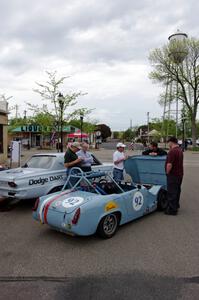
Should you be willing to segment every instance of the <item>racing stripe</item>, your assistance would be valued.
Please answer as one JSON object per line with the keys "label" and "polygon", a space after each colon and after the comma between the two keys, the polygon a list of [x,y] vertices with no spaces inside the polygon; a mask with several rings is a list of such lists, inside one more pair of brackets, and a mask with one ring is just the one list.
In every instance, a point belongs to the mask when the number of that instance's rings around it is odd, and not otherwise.
{"label": "racing stripe", "polygon": [[[54,196],[56,197],[51,198],[46,201],[45,202],[43,207],[42,210],[42,212],[44,207],[44,218],[42,218],[42,222],[47,224],[47,216],[48,210],[51,204],[52,203],[64,195],[68,194],[72,192],[70,189],[69,191],[63,192],[58,195]],[[40,218],[41,220],[42,215],[42,213]],[[73,191],[75,191],[74,189]]]}
{"label": "racing stripe", "polygon": [[41,205],[39,211],[39,215],[41,223],[44,223],[43,220],[42,214],[43,210],[44,207],[47,202],[51,199],[52,199],[53,196],[51,196],[51,197],[44,200]]}

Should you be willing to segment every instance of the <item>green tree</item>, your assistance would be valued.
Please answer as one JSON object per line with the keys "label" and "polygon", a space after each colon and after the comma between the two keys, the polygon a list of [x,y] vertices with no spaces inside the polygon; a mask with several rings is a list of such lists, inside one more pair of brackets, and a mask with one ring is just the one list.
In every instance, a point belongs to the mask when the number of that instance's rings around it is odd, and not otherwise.
{"label": "green tree", "polygon": [[[84,95],[86,95],[81,92],[67,93],[61,95],[62,106],[61,108],[60,101],[60,96],[59,98],[61,87],[67,77],[58,78],[56,71],[52,72],[47,72],[48,79],[46,83],[36,83],[38,87],[32,91],[37,92],[45,102],[44,106],[36,105],[31,103],[27,103],[29,109],[33,111],[34,116],[39,115],[40,121],[44,122],[44,116],[49,116],[50,121],[54,122],[51,127],[57,127],[57,131],[60,132],[61,119],[63,118],[63,125],[67,124],[72,118],[76,118],[82,114],[86,116],[93,110],[85,108],[80,108],[71,110],[72,107],[77,104],[77,98]],[[50,104],[53,105],[53,108],[48,106],[48,103],[52,103]]]}
{"label": "green tree", "polygon": [[[160,83],[164,86],[174,84],[178,88],[173,89],[173,93],[169,101],[173,101],[174,99],[178,98],[188,110],[191,119],[192,135],[193,143],[195,146],[196,138],[196,119],[199,101],[199,40],[192,38],[185,41],[174,41],[171,43],[160,48],[153,50],[150,54],[149,59],[153,69],[149,76],[155,83]],[[186,57],[184,63],[180,62]]]}
{"label": "green tree", "polygon": [[[150,131],[154,129],[158,131],[161,135],[162,137],[169,136],[175,136],[176,130],[176,124],[175,120],[171,119],[164,119],[164,120],[157,118],[153,118],[149,124]],[[179,130],[178,134],[181,134],[180,128],[178,128]]]}
{"label": "green tree", "polygon": [[101,131],[101,133],[102,141],[106,141],[107,138],[111,136],[111,131],[110,127],[105,124],[99,124],[97,125],[96,126],[96,132],[97,130]]}
{"label": "green tree", "polygon": [[118,139],[119,137],[119,133],[120,135],[119,131],[114,131],[113,133],[113,137],[114,139]]}
{"label": "green tree", "polygon": [[[45,102],[42,106],[38,105],[35,105],[31,103],[27,103],[29,109],[33,111],[34,114],[39,114],[43,112],[50,115],[54,117],[56,123],[59,124],[61,115],[61,110],[58,96],[62,88],[61,87],[67,77],[63,77],[59,78],[57,76],[57,72],[56,71],[52,72],[47,72],[48,79],[46,83],[36,83],[38,88],[32,90],[40,95]],[[84,95],[86,95],[81,92],[67,93],[62,95],[63,105],[63,113],[64,121],[67,122],[73,117],[81,113],[81,111],[85,115],[91,111],[85,108],[78,109],[74,109],[73,111],[68,112],[73,106],[77,104],[77,98]],[[53,104],[53,108],[48,106],[48,102],[49,103]]]}
{"label": "green tree", "polygon": [[127,141],[132,141],[135,136],[135,132],[130,128],[127,129],[127,130],[123,132],[123,139]]}
{"label": "green tree", "polygon": [[[83,132],[87,133],[91,133],[95,131],[96,126],[95,122],[93,122],[85,120],[83,123]],[[69,124],[78,128],[82,127],[81,126],[81,124],[80,119],[72,119],[69,123]]]}
{"label": "green tree", "polygon": [[41,126],[42,140],[43,145],[45,145],[45,138],[50,135],[54,126],[55,122],[55,117],[51,114],[47,112],[40,112],[36,114],[35,114],[33,118],[32,119],[32,124],[39,125]]}
{"label": "green tree", "polygon": [[9,120],[9,124],[8,131],[10,132],[17,127],[25,125],[24,124],[24,118],[12,118],[10,119]]}

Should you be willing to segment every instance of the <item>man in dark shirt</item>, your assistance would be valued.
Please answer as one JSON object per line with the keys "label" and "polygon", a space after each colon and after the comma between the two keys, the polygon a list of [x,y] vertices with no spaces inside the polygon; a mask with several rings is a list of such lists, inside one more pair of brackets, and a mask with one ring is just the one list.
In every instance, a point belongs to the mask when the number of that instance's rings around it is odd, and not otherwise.
{"label": "man in dark shirt", "polygon": [[67,169],[67,174],[70,169],[70,168],[75,167],[80,167],[80,162],[81,164],[82,158],[80,157],[78,157],[76,153],[81,149],[80,143],[76,142],[73,142],[68,148],[65,154],[64,159],[64,165]]}
{"label": "man in dark shirt", "polygon": [[146,150],[142,152],[142,155],[158,156],[163,156],[167,155],[167,152],[164,150],[160,148],[158,148],[158,144],[155,142],[151,142],[149,146],[149,149]]}
{"label": "man in dark shirt", "polygon": [[168,153],[165,165],[165,169],[167,177],[167,181],[168,201],[168,206],[165,212],[165,214],[174,215],[176,215],[179,207],[180,207],[179,203],[181,190],[181,186],[183,177],[183,153],[181,148],[179,147],[177,138],[173,137],[172,137],[168,140],[168,144],[170,149]]}

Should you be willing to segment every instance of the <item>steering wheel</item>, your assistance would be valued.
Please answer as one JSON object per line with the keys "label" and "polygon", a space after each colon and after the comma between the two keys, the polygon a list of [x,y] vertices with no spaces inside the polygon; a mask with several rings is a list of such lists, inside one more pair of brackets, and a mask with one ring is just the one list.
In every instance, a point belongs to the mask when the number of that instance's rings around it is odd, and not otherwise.
{"label": "steering wheel", "polygon": [[108,181],[105,179],[100,179],[102,180],[98,180],[100,181],[98,182],[102,189],[105,189],[107,186],[108,185]]}
{"label": "steering wheel", "polygon": [[109,182],[105,179],[100,179],[99,182],[99,184],[105,184],[105,185]]}

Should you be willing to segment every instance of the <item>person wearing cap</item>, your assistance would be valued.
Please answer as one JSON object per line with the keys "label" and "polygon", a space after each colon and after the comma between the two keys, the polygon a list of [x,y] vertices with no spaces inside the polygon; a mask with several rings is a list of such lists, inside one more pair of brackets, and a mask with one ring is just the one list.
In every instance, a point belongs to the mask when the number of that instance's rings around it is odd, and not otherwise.
{"label": "person wearing cap", "polygon": [[81,151],[80,149],[77,153],[78,157],[82,158],[83,159],[80,163],[80,168],[81,168],[83,172],[87,172],[91,171],[91,166],[93,162],[93,158],[91,154],[88,150],[89,150],[89,144],[85,142],[83,142],[81,146]]}
{"label": "person wearing cap", "polygon": [[122,143],[118,143],[116,147],[117,147],[117,149],[113,154],[113,162],[114,166],[113,171],[113,179],[118,182],[120,183],[124,178],[123,174],[124,166],[124,161],[128,158],[126,154],[125,156],[124,150],[126,146]]}
{"label": "person wearing cap", "polygon": [[80,164],[83,159],[83,158],[77,156],[79,155],[75,154],[81,149],[80,143],[78,142],[73,142],[68,148],[64,156],[64,165],[67,169],[67,174],[69,170],[69,169],[73,167],[80,167]]}
{"label": "person wearing cap", "polygon": [[179,146],[178,141],[176,137],[170,137],[168,141],[169,149],[170,149],[167,155],[167,157],[165,165],[165,169],[167,177],[167,183],[168,201],[168,205],[165,211],[165,214],[172,215],[176,215],[180,206],[179,202],[180,198],[181,190],[181,186],[183,178],[183,152],[181,148]]}
{"label": "person wearing cap", "polygon": [[149,146],[149,148],[142,152],[142,155],[158,156],[163,156],[167,155],[167,152],[164,150],[160,148],[159,148],[157,143],[152,141]]}

